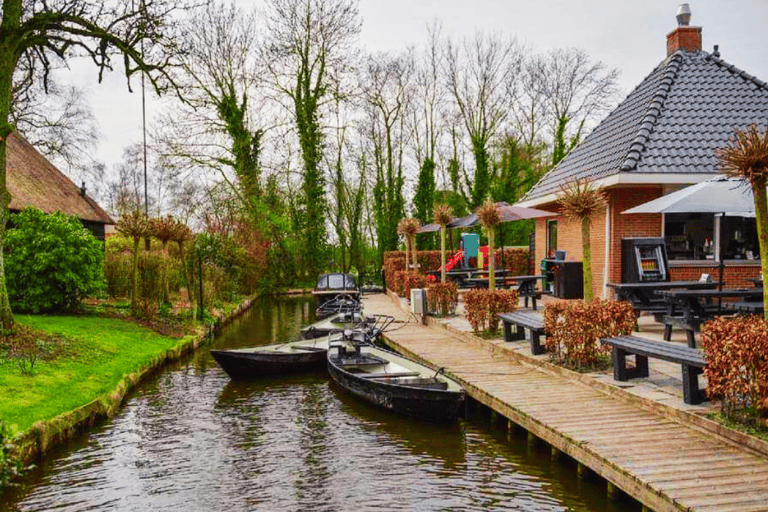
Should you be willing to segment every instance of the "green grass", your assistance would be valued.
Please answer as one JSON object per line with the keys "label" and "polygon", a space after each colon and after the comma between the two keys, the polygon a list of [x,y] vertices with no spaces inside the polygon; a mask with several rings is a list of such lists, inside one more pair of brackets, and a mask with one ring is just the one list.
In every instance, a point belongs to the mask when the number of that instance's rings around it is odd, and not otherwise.
{"label": "green grass", "polygon": [[49,357],[36,363],[32,375],[23,374],[16,362],[0,355],[0,419],[4,420],[13,433],[26,430],[36,421],[52,419],[58,415],[89,403],[98,397],[114,390],[123,376],[137,370],[155,357],[178,344],[180,339],[161,335],[141,325],[125,320],[95,316],[17,315],[15,320],[20,324],[58,335],[53,342],[47,342]]}

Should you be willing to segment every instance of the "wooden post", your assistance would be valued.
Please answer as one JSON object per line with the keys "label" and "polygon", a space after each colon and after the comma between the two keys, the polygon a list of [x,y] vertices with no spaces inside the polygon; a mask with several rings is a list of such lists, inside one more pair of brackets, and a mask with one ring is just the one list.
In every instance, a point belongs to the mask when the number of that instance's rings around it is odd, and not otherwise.
{"label": "wooden post", "polygon": [[609,481],[607,481],[607,496],[610,500],[614,500],[618,498],[620,491],[618,487],[617,487]]}
{"label": "wooden post", "polygon": [[556,446],[551,446],[551,453],[550,457],[552,461],[558,461],[560,458],[560,454],[561,454],[560,450],[555,447]]}

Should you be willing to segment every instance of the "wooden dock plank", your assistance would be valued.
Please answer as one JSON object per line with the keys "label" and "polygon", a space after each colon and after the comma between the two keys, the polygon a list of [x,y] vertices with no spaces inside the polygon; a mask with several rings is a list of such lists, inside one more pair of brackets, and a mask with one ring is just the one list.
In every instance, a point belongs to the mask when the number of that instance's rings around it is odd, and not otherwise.
{"label": "wooden dock plank", "polygon": [[[438,327],[428,327],[411,320],[401,328],[386,334],[390,343],[403,352],[426,362],[433,368],[443,367],[465,385],[469,395],[499,412],[587,466],[653,510],[747,511],[768,509],[768,458],[756,455],[722,439],[668,417],[599,391],[574,379],[568,379],[538,367],[544,355],[537,358],[502,355],[510,344],[497,340],[488,341]],[[408,316],[385,295],[365,297],[365,312]]]}

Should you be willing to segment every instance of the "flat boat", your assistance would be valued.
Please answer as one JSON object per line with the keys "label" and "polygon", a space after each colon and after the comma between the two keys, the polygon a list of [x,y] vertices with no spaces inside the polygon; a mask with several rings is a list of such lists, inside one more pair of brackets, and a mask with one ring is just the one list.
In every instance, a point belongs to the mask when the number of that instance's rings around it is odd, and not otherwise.
{"label": "flat boat", "polygon": [[326,362],[330,335],[309,340],[298,340],[277,344],[237,349],[219,350],[210,350],[211,354],[222,369],[228,374],[231,379],[246,379],[272,375],[277,375],[322,370]]}
{"label": "flat boat", "polygon": [[323,317],[338,313],[351,311],[356,312],[361,311],[360,294],[360,290],[351,275],[344,273],[328,273],[320,276],[317,281],[312,293],[315,298],[317,317]]}
{"label": "flat boat", "polygon": [[[276,344],[237,349],[211,350],[211,354],[222,369],[233,379],[247,379],[268,376],[321,370],[327,367],[327,351],[332,339],[340,339],[345,331],[337,330],[326,335],[312,339],[305,339]],[[359,333],[360,339],[373,339],[395,320],[389,315],[375,315],[367,318],[362,327],[349,332]]]}
{"label": "flat boat", "polygon": [[438,421],[447,421],[456,417],[465,399],[464,390],[457,382],[443,374],[441,370],[435,371],[424,365],[394,352],[376,347],[357,331],[347,331],[343,337],[332,338],[327,353],[327,367],[332,378],[340,387],[356,396],[386,409],[409,416]]}
{"label": "flat boat", "polygon": [[374,323],[375,319],[371,317],[366,317],[359,311],[344,311],[346,312],[337,313],[321,320],[301,329],[301,337],[304,339],[312,339],[325,336],[333,332],[342,332],[349,329],[364,328]]}

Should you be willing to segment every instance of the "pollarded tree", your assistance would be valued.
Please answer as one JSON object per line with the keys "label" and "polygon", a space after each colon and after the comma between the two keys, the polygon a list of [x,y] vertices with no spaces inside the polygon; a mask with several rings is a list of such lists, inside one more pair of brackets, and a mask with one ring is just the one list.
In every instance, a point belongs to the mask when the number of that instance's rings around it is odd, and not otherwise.
{"label": "pollarded tree", "polygon": [[161,89],[165,78],[169,78],[169,57],[166,53],[173,31],[170,13],[183,6],[180,0],[142,0],[135,2],[120,0],[107,0],[101,3],[82,0],[33,1],[29,0],[3,0],[0,30],[0,322],[5,329],[10,329],[14,322],[7,295],[2,248],[8,216],[9,197],[6,179],[6,138],[13,129],[9,122],[12,98],[14,74],[23,56],[32,64],[32,70],[36,67],[42,68],[44,77],[53,64],[78,55],[89,57],[99,70],[99,77],[107,70],[112,70],[114,57],[120,56],[125,74],[129,77],[138,72],[144,72],[157,91]]}
{"label": "pollarded tree", "polygon": [[596,188],[587,180],[577,179],[561,186],[561,192],[557,201],[562,209],[562,214],[565,218],[579,220],[581,224],[581,228],[583,255],[583,265],[584,289],[583,293],[585,300],[593,299],[591,260],[591,246],[590,235],[591,219],[594,214],[605,209],[608,203],[607,199],[601,188]]}
{"label": "pollarded tree", "polygon": [[132,270],[131,305],[132,313],[138,314],[138,278],[139,244],[141,239],[149,237],[151,233],[150,225],[148,219],[144,213],[139,211],[124,213],[117,224],[117,229],[120,234],[133,240]]}
{"label": "pollarded tree", "polygon": [[439,204],[434,207],[434,222],[440,225],[441,257],[441,282],[446,283],[446,234],[447,224],[452,220],[453,216],[451,207],[445,204]]}
{"label": "pollarded tree", "polygon": [[489,291],[495,291],[495,246],[494,242],[496,226],[501,222],[501,220],[498,206],[491,200],[486,200],[477,210],[478,217],[488,236],[488,249],[489,255],[488,259]]}
{"label": "pollarded tree", "polygon": [[[761,134],[755,122],[746,130],[735,129],[735,135],[729,141],[727,146],[718,151],[718,155],[720,162],[727,174],[744,179],[750,184],[753,193],[763,281],[768,277],[768,195],[766,191],[768,184],[768,126]],[[763,297],[765,317],[768,322],[768,290],[764,286]]]}

